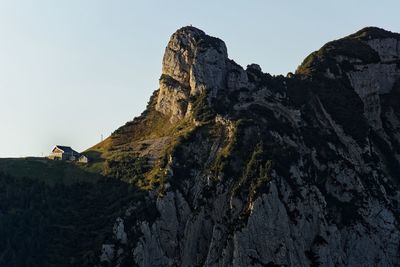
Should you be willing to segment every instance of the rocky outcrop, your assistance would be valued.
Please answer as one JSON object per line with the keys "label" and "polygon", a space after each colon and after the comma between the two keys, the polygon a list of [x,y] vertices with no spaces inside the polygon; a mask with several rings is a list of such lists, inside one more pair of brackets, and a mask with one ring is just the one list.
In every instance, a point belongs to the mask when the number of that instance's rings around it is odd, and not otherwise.
{"label": "rocky outcrop", "polygon": [[[358,94],[364,105],[364,114],[372,127],[376,130],[382,129],[380,96],[390,93],[395,83],[400,77],[400,35],[393,33],[382,34],[378,28],[366,28],[350,36],[340,40],[329,43],[329,49],[322,49],[320,53],[331,61],[318,71],[325,71],[325,75],[333,79],[344,79],[349,81],[353,90]],[[351,49],[361,49],[356,53]]]}
{"label": "rocky outcrop", "polygon": [[217,38],[206,35],[203,31],[190,26],[180,29],[172,35],[165,50],[162,67],[162,74],[160,80],[160,90],[157,101],[156,109],[162,113],[170,116],[171,122],[175,122],[183,118],[191,108],[191,104],[190,97],[197,95],[206,90],[211,96],[216,94],[219,89],[224,87],[227,73],[227,50],[224,42]]}
{"label": "rocky outcrop", "polygon": [[[246,70],[228,58],[224,43],[192,27],[185,27],[173,34],[166,49],[156,108],[174,123],[192,115],[194,99],[200,94],[205,94],[208,100],[200,111],[207,114],[166,153],[164,163],[157,165],[154,170],[162,174],[158,184],[148,195],[158,215],[150,219],[128,212],[114,226],[115,244],[107,244],[103,249],[102,259],[107,262],[129,262],[141,266],[400,266],[400,179],[400,110],[398,106],[400,73],[399,35],[375,28],[367,28],[343,39],[329,43],[306,59],[297,72],[286,77],[266,75],[257,64],[249,65]],[[114,252],[126,239],[123,252]],[[131,209],[135,209],[144,203],[134,203]]]}

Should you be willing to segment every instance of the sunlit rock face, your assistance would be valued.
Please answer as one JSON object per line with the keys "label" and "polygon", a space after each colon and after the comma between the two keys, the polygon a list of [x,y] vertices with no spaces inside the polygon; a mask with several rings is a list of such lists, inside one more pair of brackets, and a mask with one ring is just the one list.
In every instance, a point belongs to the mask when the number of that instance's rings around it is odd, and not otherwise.
{"label": "sunlit rock face", "polygon": [[[165,52],[156,109],[175,123],[192,114],[193,98],[204,93],[209,101],[200,111],[208,114],[164,157],[165,165],[158,165],[156,170],[163,175],[158,185],[163,189],[151,188],[147,201],[153,204],[147,213],[155,213],[152,219],[129,212],[117,220],[114,228],[115,242],[103,248],[103,260],[114,266],[160,266],[400,266],[400,122],[399,35],[376,28],[367,28],[347,37],[329,43],[306,59],[296,72],[286,77],[269,75],[254,63],[244,69],[228,58],[224,43],[193,27],[184,27],[172,35]],[[129,210],[138,210],[144,203],[133,203]]]}
{"label": "sunlit rock face", "polygon": [[202,31],[193,27],[185,27],[180,29],[172,35],[165,50],[162,67],[162,75],[160,79],[160,89],[157,102],[156,109],[165,114],[171,116],[171,122],[175,122],[183,118],[187,113],[190,103],[189,98],[202,92],[206,91],[213,95],[221,88],[225,86],[227,69],[227,50],[224,42],[219,39],[207,35]]}

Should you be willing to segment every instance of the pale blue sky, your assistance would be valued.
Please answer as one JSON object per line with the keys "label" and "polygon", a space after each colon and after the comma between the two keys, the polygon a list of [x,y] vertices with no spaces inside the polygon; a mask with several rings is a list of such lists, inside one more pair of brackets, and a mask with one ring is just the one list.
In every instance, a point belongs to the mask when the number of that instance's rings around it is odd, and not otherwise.
{"label": "pale blue sky", "polygon": [[307,55],[329,41],[352,33],[366,26],[377,26],[400,33],[399,1],[320,1],[263,1],[171,0],[167,1],[81,0],[0,0],[0,157],[14,157],[47,154],[55,144],[69,145],[81,152],[99,141],[101,134],[107,136],[118,127],[142,112],[153,90],[158,87],[163,51],[171,34],[178,28],[190,24],[224,40],[227,44],[229,56],[243,66],[257,62],[265,71],[274,74],[284,74],[295,69]]}

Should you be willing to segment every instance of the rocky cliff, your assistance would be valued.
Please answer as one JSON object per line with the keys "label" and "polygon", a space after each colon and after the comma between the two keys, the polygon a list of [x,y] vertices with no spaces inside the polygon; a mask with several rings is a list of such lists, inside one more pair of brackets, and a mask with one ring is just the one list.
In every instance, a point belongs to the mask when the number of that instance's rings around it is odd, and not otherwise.
{"label": "rocky cliff", "polygon": [[[116,221],[114,227],[114,238],[103,245],[100,264],[116,266],[400,266],[400,190],[400,35],[377,28],[366,28],[352,35],[329,43],[307,57],[294,74],[284,77],[265,74],[257,64],[250,64],[245,70],[228,57],[224,42],[193,27],[184,27],[173,34],[165,50],[159,88],[150,100],[147,110],[139,117],[119,129],[108,139],[107,144],[100,144],[98,148],[108,160],[107,171],[131,182],[149,192],[146,200],[150,217],[134,211],[141,209],[143,202],[132,203]],[[142,161],[144,167],[133,175],[128,167]],[[122,166],[129,171],[121,173]]]}

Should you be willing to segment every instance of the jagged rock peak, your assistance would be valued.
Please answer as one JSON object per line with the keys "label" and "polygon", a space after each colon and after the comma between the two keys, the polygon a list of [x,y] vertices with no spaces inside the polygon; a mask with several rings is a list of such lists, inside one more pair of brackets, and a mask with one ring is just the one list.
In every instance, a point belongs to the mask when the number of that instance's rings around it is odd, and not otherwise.
{"label": "jagged rock peak", "polygon": [[201,92],[206,91],[211,95],[215,95],[217,90],[224,87],[227,69],[226,68],[228,59],[227,50],[224,42],[217,38],[207,35],[203,31],[191,26],[187,26],[176,31],[171,37],[165,50],[162,67],[162,74],[160,80],[160,89],[157,100],[156,109],[162,113],[171,116],[171,122],[180,120],[190,112],[191,107],[189,97],[200,94]]}

